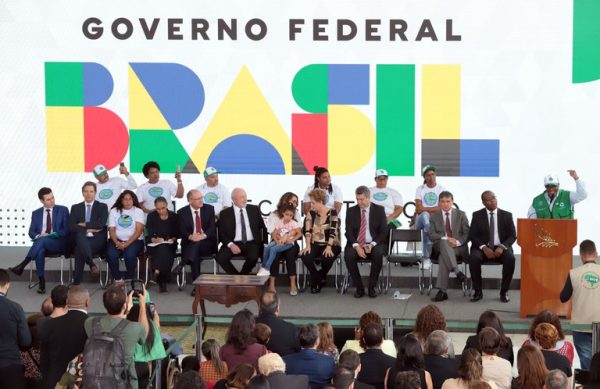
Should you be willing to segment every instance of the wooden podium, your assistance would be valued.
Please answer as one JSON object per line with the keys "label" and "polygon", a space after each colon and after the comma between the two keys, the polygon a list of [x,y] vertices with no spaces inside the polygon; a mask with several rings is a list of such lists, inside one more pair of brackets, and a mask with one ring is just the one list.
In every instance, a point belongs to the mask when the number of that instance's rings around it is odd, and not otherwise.
{"label": "wooden podium", "polygon": [[518,233],[517,242],[521,249],[520,317],[524,318],[530,315],[535,315],[545,309],[549,309],[561,316],[570,318],[571,310],[571,301],[561,304],[559,296],[572,265],[572,250],[577,243],[577,221],[573,219],[518,219],[517,229]]}

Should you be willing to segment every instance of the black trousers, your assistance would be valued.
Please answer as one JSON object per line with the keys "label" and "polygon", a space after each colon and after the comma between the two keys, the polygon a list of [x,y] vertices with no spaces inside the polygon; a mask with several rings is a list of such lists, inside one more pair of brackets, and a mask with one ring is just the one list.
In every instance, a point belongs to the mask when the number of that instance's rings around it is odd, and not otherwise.
{"label": "black trousers", "polygon": [[260,255],[260,242],[253,241],[244,243],[240,242],[233,242],[241,249],[241,253],[236,255],[245,257],[245,262],[240,272],[238,272],[231,262],[234,255],[231,251],[229,247],[223,244],[216,256],[217,263],[220,265],[227,274],[238,274],[247,275],[255,267]]}
{"label": "black trousers", "polygon": [[197,242],[188,241],[182,249],[182,257],[185,263],[190,265],[193,279],[194,280],[200,275],[201,271],[200,272],[202,257],[210,256],[216,253],[217,244],[215,239],[205,239]]}
{"label": "black trousers", "polygon": [[508,291],[513,275],[515,267],[515,257],[512,250],[505,250],[500,258],[488,259],[482,251],[477,248],[472,248],[470,255],[469,265],[474,291],[481,291],[482,287],[482,280],[481,269],[482,263],[486,263],[493,262],[502,264],[502,279],[500,293],[505,293]]}
{"label": "black trousers", "polygon": [[[341,253],[341,246],[332,246],[332,251],[334,255],[331,257],[324,257],[322,254],[327,246],[323,245],[311,244],[311,251],[302,256],[302,261],[309,271],[311,282],[311,287],[314,287],[320,284],[321,280],[326,279],[328,273],[335,261],[335,258]],[[321,260],[321,270],[317,270],[315,262],[317,260]]]}
{"label": "black trousers", "polygon": [[97,233],[92,237],[87,237],[85,232],[80,231],[75,234],[75,242],[74,255],[75,259],[74,280],[74,284],[80,284],[86,262],[90,267],[93,265],[92,258],[95,255],[100,255],[105,253],[107,240],[106,236],[102,233]]}
{"label": "black trousers", "polygon": [[[387,250],[387,246],[384,244],[373,246],[371,253],[367,254],[367,260],[371,262],[371,265],[368,288],[375,288],[377,285],[378,278],[382,268],[383,258]],[[358,289],[364,289],[358,266],[359,259],[361,260],[353,246],[346,246],[344,254],[346,265],[354,283]]]}
{"label": "black trousers", "polygon": [[285,262],[287,271],[289,276],[296,276],[296,259],[298,258],[299,248],[298,244],[294,243],[292,247],[285,251],[277,254],[275,261],[272,264],[270,270],[270,275],[274,277],[279,276],[279,264],[282,258]]}
{"label": "black trousers", "polygon": [[25,389],[26,383],[24,376],[24,366],[20,364],[11,365],[4,367],[0,367],[0,388],[21,389]]}
{"label": "black trousers", "polygon": [[148,247],[148,253],[151,257],[153,270],[155,269],[159,271],[158,282],[169,282],[170,278],[171,270],[173,266],[174,259],[176,252],[176,245],[168,245],[164,244],[153,247]]}

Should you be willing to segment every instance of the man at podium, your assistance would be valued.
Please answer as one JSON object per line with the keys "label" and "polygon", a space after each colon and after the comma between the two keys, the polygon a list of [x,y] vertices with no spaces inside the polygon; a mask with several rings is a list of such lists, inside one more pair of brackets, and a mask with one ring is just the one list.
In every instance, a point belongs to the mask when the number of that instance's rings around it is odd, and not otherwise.
{"label": "man at podium", "polygon": [[579,178],[575,170],[568,170],[571,177],[576,181],[576,192],[564,190],[559,188],[559,180],[557,176],[551,174],[544,177],[544,185],[546,189],[544,192],[534,198],[528,212],[528,218],[553,219],[574,219],[574,204],[575,204],[587,198],[587,194],[584,183]]}

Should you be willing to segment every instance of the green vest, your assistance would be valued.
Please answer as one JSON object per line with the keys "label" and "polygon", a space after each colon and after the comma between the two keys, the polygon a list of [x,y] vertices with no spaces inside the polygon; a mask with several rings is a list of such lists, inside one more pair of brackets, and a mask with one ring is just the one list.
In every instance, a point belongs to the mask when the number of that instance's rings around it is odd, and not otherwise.
{"label": "green vest", "polygon": [[554,201],[554,205],[551,212],[550,210],[548,201],[545,196],[545,192],[534,198],[532,205],[536,212],[536,217],[546,219],[552,218],[557,219],[574,219],[574,211],[570,201],[570,192],[562,189],[558,191],[556,200]]}

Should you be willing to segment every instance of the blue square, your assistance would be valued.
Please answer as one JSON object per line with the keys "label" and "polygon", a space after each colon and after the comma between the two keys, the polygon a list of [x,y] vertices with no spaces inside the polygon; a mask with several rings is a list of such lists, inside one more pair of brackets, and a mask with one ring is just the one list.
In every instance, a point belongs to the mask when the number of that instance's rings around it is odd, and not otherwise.
{"label": "blue square", "polygon": [[328,72],[328,104],[341,105],[369,105],[369,65],[363,64],[345,64],[343,65],[329,65]]}
{"label": "blue square", "polygon": [[466,139],[460,139],[460,176],[485,177],[499,177],[499,140],[488,140]]}

